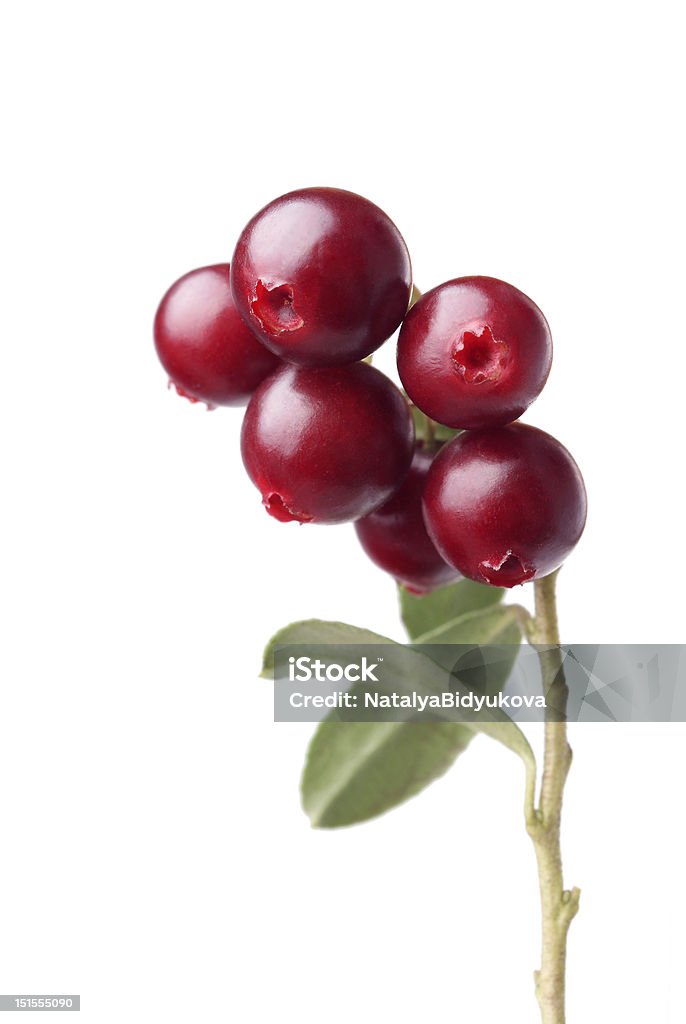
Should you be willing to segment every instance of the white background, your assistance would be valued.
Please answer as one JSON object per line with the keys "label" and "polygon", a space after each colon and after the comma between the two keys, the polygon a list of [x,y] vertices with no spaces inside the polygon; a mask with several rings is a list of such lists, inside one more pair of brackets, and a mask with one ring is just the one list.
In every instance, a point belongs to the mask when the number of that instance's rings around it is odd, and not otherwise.
{"label": "white background", "polygon": [[[560,614],[567,642],[680,642],[684,550],[681,452],[684,360],[682,116],[676,5],[620,3],[294,3],[5,3],[0,56],[2,114],[2,597],[0,780],[0,992],[81,992],[84,1022],[268,1021],[535,1021],[531,974],[538,957],[537,897],[532,852],[521,822],[522,770],[511,754],[481,738],[448,777],[409,804],[364,827],[314,833],[299,808],[297,785],[310,727],[270,723],[270,686],[256,678],[263,644],[276,628],[298,617],[336,618],[400,637],[393,583],[364,561],[350,528],[300,528],[270,521],[242,470],[237,447],[240,411],[205,412],[168,393],[150,341],[156,301],[173,279],[194,266],[229,259],[238,230],[264,202],[294,187],[324,183],[362,192],[389,212],[407,238],[420,288],[469,272],[510,279],[542,305],[557,345],[548,388],[526,417],[567,443],[584,471],[591,501],[586,534],[560,578]],[[570,1021],[683,1022],[683,831],[684,726],[577,727],[564,834],[567,881],[584,890],[570,945]],[[392,367],[392,344],[378,363]]]}

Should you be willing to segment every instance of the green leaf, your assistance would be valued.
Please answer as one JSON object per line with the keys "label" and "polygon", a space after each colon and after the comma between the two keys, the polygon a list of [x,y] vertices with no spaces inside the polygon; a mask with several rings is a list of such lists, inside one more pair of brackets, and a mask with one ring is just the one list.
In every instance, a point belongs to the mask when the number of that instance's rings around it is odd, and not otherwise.
{"label": "green leaf", "polygon": [[[479,731],[508,747],[524,760],[529,781],[535,769],[532,751],[521,730],[502,713],[494,712],[491,721],[452,722],[439,719],[401,722],[339,722],[334,712],[318,726],[310,746],[302,780],[302,804],[315,827],[334,828],[361,822],[385,812],[422,790],[446,771]],[[383,662],[400,688],[411,690],[419,685],[441,691],[446,685],[445,667],[422,652],[394,642],[374,632],[338,622],[309,620],[289,625],[277,633],[268,644],[264,656],[262,675],[273,675],[274,650],[277,645],[296,644],[306,652],[308,644],[318,648],[318,656],[335,662],[341,658],[340,648],[352,644],[386,644],[390,649]],[[505,607],[495,607],[461,615],[428,634],[431,644],[470,643],[507,643],[510,636],[514,653],[519,634],[515,612]],[[331,646],[325,657],[318,646],[323,644]]]}
{"label": "green leaf", "polygon": [[[476,733],[483,733],[517,754],[524,763],[526,778],[526,807],[531,800],[535,782],[535,759],[529,743],[519,727],[502,713],[493,712],[493,720],[463,723],[440,721],[376,722],[338,722],[333,714],[319,725],[311,742],[301,783],[302,804],[313,826],[324,828],[342,827],[365,821],[389,810],[415,795],[448,770]],[[422,655],[416,656],[423,661],[429,661]]]}
{"label": "green leaf", "polygon": [[[492,671],[489,680],[488,692],[502,688],[508,677],[517,654],[521,638],[521,626],[517,611],[509,605],[500,605],[477,611],[469,612],[426,633],[415,641],[432,659],[449,667],[444,657],[439,656],[439,652],[433,649],[433,645],[454,644],[472,644],[486,646],[497,646],[500,652],[506,652],[495,668],[495,674],[502,669],[502,678],[498,678]],[[536,769],[534,754],[524,734],[515,723],[507,721],[497,722],[480,722],[474,726],[480,732],[498,741],[520,756],[525,764],[528,779]]]}
{"label": "green leaf", "polygon": [[310,645],[330,644],[335,645],[362,644],[395,644],[392,640],[368,630],[340,622],[311,619],[294,622],[283,628],[272,637],[264,651],[261,676],[268,678],[273,677],[274,665],[274,647],[287,644]]}
{"label": "green leaf", "polygon": [[303,806],[313,826],[323,828],[341,827],[361,822],[379,815],[413,796],[447,771],[472,738],[473,731],[458,723],[425,721],[410,722],[346,723],[325,721],[320,724],[310,744],[301,785]]}
{"label": "green leaf", "polygon": [[[501,601],[504,593],[503,589],[473,582],[464,578],[455,583],[439,588],[424,596],[411,595],[405,588],[399,587],[401,616],[409,637],[413,640],[448,623],[468,613],[488,607]],[[478,642],[469,637],[466,641],[444,641],[447,642]]]}
{"label": "green leaf", "polygon": [[[310,744],[301,787],[304,808],[314,826],[327,828],[348,825],[374,817],[409,798],[444,773],[467,746],[474,734],[473,730],[457,723],[436,721],[338,723],[332,715],[319,725]],[[307,645],[331,644],[331,660],[337,660],[337,646],[349,644],[388,644],[398,649],[398,661],[406,657],[407,649],[376,633],[342,623],[310,620],[291,624],[278,632],[270,641],[264,653],[262,675],[273,676],[275,646],[295,643],[307,650]]]}
{"label": "green leaf", "polygon": [[499,605],[464,613],[416,637],[412,643],[417,645],[430,644],[466,644],[473,645],[508,644],[519,645],[521,638],[521,632],[518,615],[515,609],[506,605]]}
{"label": "green leaf", "polygon": [[[477,611],[469,612],[417,638],[412,646],[417,646],[423,654],[440,664],[468,686],[478,692],[490,694],[498,693],[506,683],[516,659],[521,639],[520,621],[515,610],[511,606],[496,605]],[[483,648],[488,648],[487,657],[483,657]],[[454,645],[467,645],[455,649]]]}
{"label": "green leaf", "polygon": [[528,779],[535,778],[536,764],[533,751],[526,737],[519,727],[512,721],[491,723],[484,722],[479,724],[478,731],[502,744],[520,757],[524,763]]}

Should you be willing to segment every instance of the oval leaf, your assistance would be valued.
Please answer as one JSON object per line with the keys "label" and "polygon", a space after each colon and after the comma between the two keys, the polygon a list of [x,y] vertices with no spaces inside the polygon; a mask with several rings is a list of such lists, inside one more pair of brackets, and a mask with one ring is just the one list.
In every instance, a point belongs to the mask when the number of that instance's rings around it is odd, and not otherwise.
{"label": "oval leaf", "polygon": [[308,645],[330,644],[335,645],[362,644],[394,644],[395,642],[383,636],[368,630],[340,622],[311,619],[292,623],[280,630],[272,637],[264,651],[261,675],[268,678],[273,677],[274,665],[274,651],[277,646],[289,644]]}
{"label": "oval leaf", "polygon": [[504,593],[504,589],[475,583],[470,580],[462,579],[454,583],[439,588],[424,596],[411,595],[403,586],[399,588],[400,607],[402,619],[410,639],[414,640],[426,633],[453,621],[462,615],[488,607],[501,601]]}
{"label": "oval leaf", "polygon": [[355,824],[377,816],[408,799],[447,771],[472,738],[473,732],[461,724],[444,722],[413,722],[345,723],[324,721],[318,728],[310,744],[301,785],[303,806],[314,827],[332,828]]}
{"label": "oval leaf", "polygon": [[[401,803],[442,775],[467,746],[472,736],[480,731],[505,745],[524,760],[529,781],[533,767],[533,754],[521,730],[502,713],[494,713],[490,721],[458,723],[438,720],[398,722],[339,722],[334,714],[318,726],[311,743],[302,781],[303,805],[315,827],[335,828],[367,820]],[[385,659],[400,687],[414,688],[419,680],[440,689],[446,682],[445,668],[425,654],[395,643],[377,633],[340,623],[311,620],[290,625],[276,634],[265,651],[263,674],[272,674],[275,645],[298,644],[306,651],[308,645],[330,644],[332,660],[338,660],[347,644],[387,644],[391,649]],[[432,639],[450,643],[451,636],[464,643],[467,634],[483,636],[487,640],[512,635],[514,614],[503,607],[463,616],[447,624],[442,631],[432,631]]]}
{"label": "oval leaf", "polygon": [[[520,621],[516,611],[508,606],[499,605],[479,611],[470,612],[419,637],[415,642],[423,654],[440,664],[472,688],[480,692],[494,694],[500,691],[508,680],[518,653],[521,637]],[[452,645],[469,645],[456,648]]]}

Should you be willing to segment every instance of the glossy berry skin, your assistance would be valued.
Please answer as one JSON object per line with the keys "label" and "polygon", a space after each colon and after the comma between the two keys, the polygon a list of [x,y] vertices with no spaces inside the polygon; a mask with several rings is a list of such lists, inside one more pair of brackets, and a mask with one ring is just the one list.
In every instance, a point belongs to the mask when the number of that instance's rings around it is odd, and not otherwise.
{"label": "glossy berry skin", "polygon": [[582,535],[586,517],[586,493],[580,471],[568,451],[553,437],[534,427],[518,423],[503,427],[461,434],[442,449],[429,471],[424,498],[424,516],[429,533],[444,558],[464,575],[477,582],[509,587],[547,575],[560,566]]}
{"label": "glossy berry skin", "polygon": [[378,509],[355,523],[355,530],[365,552],[376,565],[390,574],[409,591],[416,594],[423,594],[457,579],[460,575],[444,561],[427,533],[422,511],[422,500],[426,478],[436,450],[418,442],[416,447],[409,474],[394,495]]}
{"label": "glossy berry skin", "polygon": [[398,370],[405,389],[412,400],[425,414],[440,423],[454,428],[475,429],[504,425],[517,419],[536,398],[546,382],[552,361],[552,341],[547,322],[535,303],[512,285],[490,277],[464,277],[447,282],[428,292],[416,303],[403,323],[398,342]]}
{"label": "glossy berry skin", "polygon": [[362,362],[343,367],[314,369],[285,365],[256,390],[246,412],[241,438],[243,461],[250,477],[261,492],[266,510],[281,522],[343,523],[364,516],[387,500],[402,482],[409,469],[412,457],[414,430],[408,405],[398,389],[381,372]]}
{"label": "glossy berry skin", "polygon": [[205,402],[209,407],[245,405],[255,389],[281,362],[263,346],[249,330],[235,308],[229,285],[229,264],[219,264],[199,268],[184,275],[171,286],[160,303],[154,320],[154,339],[158,356],[179,394],[193,401]]}
{"label": "glossy berry skin", "polygon": [[380,346],[398,327],[407,310],[411,291],[411,266],[406,244],[392,221],[375,205],[355,193],[329,188],[308,188],[294,191],[271,202],[254,216],[240,235],[231,264],[231,284],[236,305],[247,324],[267,347],[286,361],[305,366],[340,366],[363,358]]}

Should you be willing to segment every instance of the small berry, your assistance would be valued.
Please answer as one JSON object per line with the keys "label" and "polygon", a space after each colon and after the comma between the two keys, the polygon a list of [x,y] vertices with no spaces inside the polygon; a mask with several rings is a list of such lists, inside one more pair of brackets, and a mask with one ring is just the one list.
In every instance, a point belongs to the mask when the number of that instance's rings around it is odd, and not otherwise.
{"label": "small berry", "polygon": [[388,499],[406,477],[412,458],[414,431],[408,405],[398,389],[378,370],[362,362],[343,367],[314,369],[285,365],[257,389],[246,410],[241,439],[243,460],[249,475],[261,492],[265,509],[279,521],[338,523],[363,517]]}
{"label": "small berry", "polygon": [[371,202],[353,193],[331,188],[308,188],[294,191],[271,202],[253,217],[241,234],[232,259],[231,282],[235,302],[245,321],[267,347],[286,361],[307,366],[334,366],[362,359],[381,345],[399,326],[407,310],[411,291],[411,268],[406,243],[389,217]]}
{"label": "small berry", "polygon": [[235,307],[229,285],[229,264],[220,264],[200,268],[187,273],[171,286],[159,304],[154,323],[154,338],[158,356],[178,393],[194,402],[205,402],[209,407],[245,405],[256,387],[281,364],[279,359],[261,344],[245,325]]}
{"label": "small berry", "polygon": [[444,561],[427,533],[422,512],[422,499],[426,477],[436,452],[418,441],[409,473],[400,487],[391,498],[375,511],[355,523],[355,530],[365,552],[376,565],[390,574],[409,591],[416,594],[423,594],[458,578],[458,573]]}
{"label": "small berry", "polygon": [[440,451],[429,472],[424,495],[424,513],[428,532],[444,558],[465,576],[477,582],[509,587],[547,575],[560,566],[582,535],[586,517],[586,494],[580,471],[568,451],[553,437],[534,427],[518,423],[503,427],[460,434]]}
{"label": "small berry", "polygon": [[413,307],[403,323],[398,342],[398,370],[405,389],[413,402],[428,416],[440,423],[454,428],[475,429],[504,425],[518,418],[538,396],[548,376],[552,358],[552,342],[547,322],[536,304],[519,290],[504,282],[488,277],[464,277],[447,282],[426,293]]}

